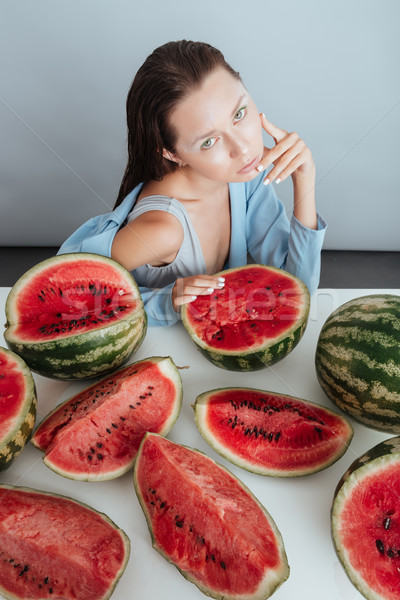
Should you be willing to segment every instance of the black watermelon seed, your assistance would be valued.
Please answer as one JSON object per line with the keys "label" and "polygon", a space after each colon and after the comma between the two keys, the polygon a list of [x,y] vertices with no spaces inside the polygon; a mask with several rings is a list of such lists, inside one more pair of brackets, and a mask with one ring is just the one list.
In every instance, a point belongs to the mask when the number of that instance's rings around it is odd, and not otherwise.
{"label": "black watermelon seed", "polygon": [[382,541],[378,539],[377,541],[376,539],[376,546],[378,550],[381,554],[384,554],[384,545]]}
{"label": "black watermelon seed", "polygon": [[111,426],[117,429],[118,427],[116,424],[112,423],[111,422]]}
{"label": "black watermelon seed", "polygon": [[101,460],[103,459],[103,455],[99,453],[98,452],[97,457],[100,461]]}
{"label": "black watermelon seed", "polygon": [[395,553],[392,548],[389,548],[387,552],[387,554],[390,558],[394,558],[395,554]]}
{"label": "black watermelon seed", "polygon": [[106,429],[107,433],[111,434],[112,433],[110,429],[106,428],[108,429]]}
{"label": "black watermelon seed", "polygon": [[161,502],[160,507],[160,508],[164,508],[166,506],[166,502]]}
{"label": "black watermelon seed", "polygon": [[275,441],[278,441],[281,435],[280,431],[279,433],[278,431],[275,436]]}
{"label": "black watermelon seed", "polygon": [[223,569],[226,569],[226,566],[224,562],[222,561],[220,561],[220,564]]}
{"label": "black watermelon seed", "polygon": [[49,577],[46,577],[44,580],[44,584],[45,582],[46,586],[49,580]]}
{"label": "black watermelon seed", "polygon": [[180,528],[182,528],[184,523],[183,522],[182,520],[178,520],[177,522],[176,520],[176,526]]}

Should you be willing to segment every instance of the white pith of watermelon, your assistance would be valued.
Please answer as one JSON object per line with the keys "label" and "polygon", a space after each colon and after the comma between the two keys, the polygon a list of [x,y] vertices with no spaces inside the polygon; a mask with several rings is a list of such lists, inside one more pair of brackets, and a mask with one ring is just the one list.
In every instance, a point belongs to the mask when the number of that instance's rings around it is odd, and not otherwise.
{"label": "white pith of watermelon", "polygon": [[205,392],[197,397],[194,405],[196,425],[207,443],[228,460],[242,468],[263,475],[286,477],[304,476],[325,469],[338,460],[346,451],[353,436],[353,430],[349,422],[342,416],[319,405],[291,396],[250,388],[222,388]]}
{"label": "white pith of watermelon", "polygon": [[34,380],[29,369],[23,360],[16,354],[0,346],[0,472],[8,468],[23,449],[30,437],[33,430],[36,416],[36,392]]}
{"label": "white pith of watermelon", "polygon": [[153,545],[166,559],[174,564],[188,580],[194,583],[207,595],[220,600],[243,598],[255,600],[268,598],[288,577],[289,569],[281,535],[269,514],[243,483],[227,470],[199,451],[176,444],[155,434],[146,434],[139,451],[134,472],[134,485],[153,539]]}
{"label": "white pith of watermelon", "polygon": [[6,302],[7,327],[4,336],[9,348],[22,356],[32,370],[46,376],[62,379],[90,378],[118,367],[135,350],[140,346],[146,332],[147,320],[139,290],[130,273],[115,261],[102,256],[84,253],[55,256],[40,263],[25,273],[12,288]]}
{"label": "white pith of watermelon", "polygon": [[170,357],[152,357],[132,364],[112,373],[56,407],[42,422],[35,431],[32,442],[37,448],[45,452],[44,463],[59,474],[72,479],[87,481],[99,481],[119,477],[132,468],[141,441],[146,431],[153,431],[165,436],[171,429],[179,414],[182,401],[182,383],[178,370]]}
{"label": "white pith of watermelon", "polygon": [[126,566],[130,551],[129,538],[107,516],[82,503],[62,496],[32,489],[0,485],[0,592],[4,597],[20,600],[27,598],[62,598],[66,600],[107,600],[111,595]]}
{"label": "white pith of watermelon", "polygon": [[235,370],[253,370],[270,365],[286,356],[297,344],[304,332],[308,318],[310,299],[306,286],[296,277],[280,269],[268,266],[251,264],[221,272],[225,279],[224,289],[217,289],[210,295],[201,295],[194,301],[182,307],[182,320],[192,339],[207,358],[220,367]]}
{"label": "white pith of watermelon", "polygon": [[400,596],[400,463],[400,438],[396,437],[380,443],[355,461],[342,478],[336,490],[332,508],[332,535],[338,556],[351,581],[368,600],[397,600]]}

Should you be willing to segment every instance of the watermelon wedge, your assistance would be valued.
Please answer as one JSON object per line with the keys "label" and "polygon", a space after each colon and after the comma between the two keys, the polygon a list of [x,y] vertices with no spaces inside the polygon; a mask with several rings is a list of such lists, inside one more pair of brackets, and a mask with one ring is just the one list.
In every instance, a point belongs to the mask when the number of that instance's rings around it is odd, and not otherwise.
{"label": "watermelon wedge", "polygon": [[238,466],[258,474],[285,477],[301,476],[311,474],[326,468],[338,460],[346,451],[353,436],[353,429],[346,418],[317,404],[291,396],[250,388],[223,388],[206,392],[198,396],[194,405],[196,425],[204,439],[220,454]]}
{"label": "watermelon wedge", "polygon": [[31,436],[35,424],[37,400],[35,384],[31,373],[25,362],[16,354],[0,346],[0,472],[10,467],[13,462],[22,451]]}
{"label": "watermelon wedge", "polygon": [[12,600],[42,600],[46,599],[81,600],[107,600],[111,595],[126,566],[129,557],[130,545],[128,537],[105,515],[82,503],[62,496],[32,489],[0,485],[0,593],[6,598]]}
{"label": "watermelon wedge", "polygon": [[132,468],[141,441],[146,431],[152,431],[163,435],[168,434],[179,414],[182,400],[182,383],[178,370],[170,357],[152,357],[122,368],[93,384],[59,405],[44,419],[36,430],[31,441],[39,449],[45,452],[44,464],[61,475],[69,478],[88,481],[96,481],[117,478]]}
{"label": "watermelon wedge", "polygon": [[21,356],[32,370],[46,376],[58,379],[80,379],[91,378],[111,371],[121,365],[132,353],[138,349],[144,338],[147,326],[147,318],[138,287],[131,274],[119,264],[111,259],[98,255],[86,253],[76,253],[52,257],[34,266],[17,281],[9,293],[5,306],[7,321],[4,336],[8,347]]}
{"label": "watermelon wedge", "polygon": [[308,319],[310,300],[308,289],[298,278],[280,269],[262,265],[252,265],[226,270],[220,273],[225,279],[225,287],[214,291],[211,295],[201,295],[194,301],[183,306],[181,311],[182,321],[193,341],[201,353],[216,366],[230,370],[251,371],[267,367],[286,357],[299,342],[305,330]]}
{"label": "watermelon wedge", "polygon": [[289,570],[282,538],[274,522],[266,510],[244,485],[231,473],[200,452],[172,442],[155,434],[147,433],[141,445],[134,470],[134,485],[153,539],[153,546],[169,561],[175,564],[184,576],[207,595],[220,600],[259,600],[267,598],[288,578]]}
{"label": "watermelon wedge", "polygon": [[400,437],[394,437],[378,444],[353,462],[340,481],[335,492],[332,508],[332,534],[335,548],[342,565],[353,584],[369,600],[399,600],[400,594]]}

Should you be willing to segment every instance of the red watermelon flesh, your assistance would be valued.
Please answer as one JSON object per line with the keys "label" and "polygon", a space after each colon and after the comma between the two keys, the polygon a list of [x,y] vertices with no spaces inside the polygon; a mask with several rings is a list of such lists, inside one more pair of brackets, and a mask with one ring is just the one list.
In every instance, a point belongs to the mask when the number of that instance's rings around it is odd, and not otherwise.
{"label": "red watermelon flesh", "polygon": [[327,467],[340,458],[348,448],[353,435],[353,430],[346,418],[321,406],[295,397],[249,388],[223,388],[200,394],[195,403],[196,422],[201,434],[214,449],[226,458],[241,467],[264,475],[283,476],[299,476],[313,473]]}
{"label": "red watermelon flesh", "polygon": [[66,600],[104,600],[110,596],[120,576],[124,570],[129,556],[129,541],[126,535],[104,515],[95,511],[89,507],[67,498],[33,490],[0,486],[0,592],[10,598],[38,600],[54,598]]}
{"label": "red watermelon flesh", "polygon": [[20,417],[22,403],[24,403],[26,395],[26,381],[20,365],[16,357],[14,358],[11,353],[2,351],[0,355],[0,446],[5,439],[16,424]]}
{"label": "red watermelon flesh", "polygon": [[12,335],[20,341],[47,341],[77,334],[106,326],[135,312],[138,307],[138,299],[136,290],[122,269],[101,257],[82,258],[83,255],[72,255],[72,260],[66,255],[57,258],[55,262],[49,261],[48,266],[32,272],[30,278],[21,289],[12,308],[13,314],[8,315],[13,328]]}
{"label": "red watermelon flesh", "polygon": [[366,475],[352,487],[340,509],[340,526],[338,534],[348,562],[357,574],[364,589],[369,589],[370,596],[387,600],[398,600],[400,595],[400,465],[397,461],[389,464],[383,464],[381,468],[371,470],[370,475]]}
{"label": "red watermelon flesh", "polygon": [[152,434],[147,434],[142,443],[135,468],[135,487],[154,540],[153,545],[189,579],[208,595],[227,600],[244,596],[248,600],[268,597],[288,576],[289,572],[281,536],[270,516],[245,486],[228,471],[217,464],[204,454]]}
{"label": "red watermelon flesh", "polygon": [[262,344],[265,340],[277,338],[294,325],[304,312],[304,290],[296,279],[282,270],[256,266],[221,273],[225,278],[225,287],[221,290],[216,290],[210,295],[200,296],[186,307],[188,320],[195,333],[212,348],[240,351],[245,350],[257,343]]}
{"label": "red watermelon flesh", "polygon": [[34,445],[45,452],[44,463],[62,475],[76,479],[90,480],[107,479],[119,476],[131,468],[141,441],[146,431],[153,431],[164,435],[170,430],[180,411],[182,392],[181,378],[173,362],[169,357],[152,357],[121,369],[92,385],[60,405],[44,419],[37,429],[32,439]]}

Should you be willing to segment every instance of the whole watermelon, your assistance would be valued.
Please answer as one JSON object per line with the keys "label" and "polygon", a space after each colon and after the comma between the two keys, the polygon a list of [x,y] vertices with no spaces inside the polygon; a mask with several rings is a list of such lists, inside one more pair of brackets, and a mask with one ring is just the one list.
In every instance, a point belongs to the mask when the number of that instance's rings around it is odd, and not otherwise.
{"label": "whole watermelon", "polygon": [[315,362],[318,381],[328,396],[338,407],[358,421],[371,428],[393,433],[400,433],[400,296],[388,294],[376,294],[356,298],[337,308],[328,318],[322,328],[317,344]]}

